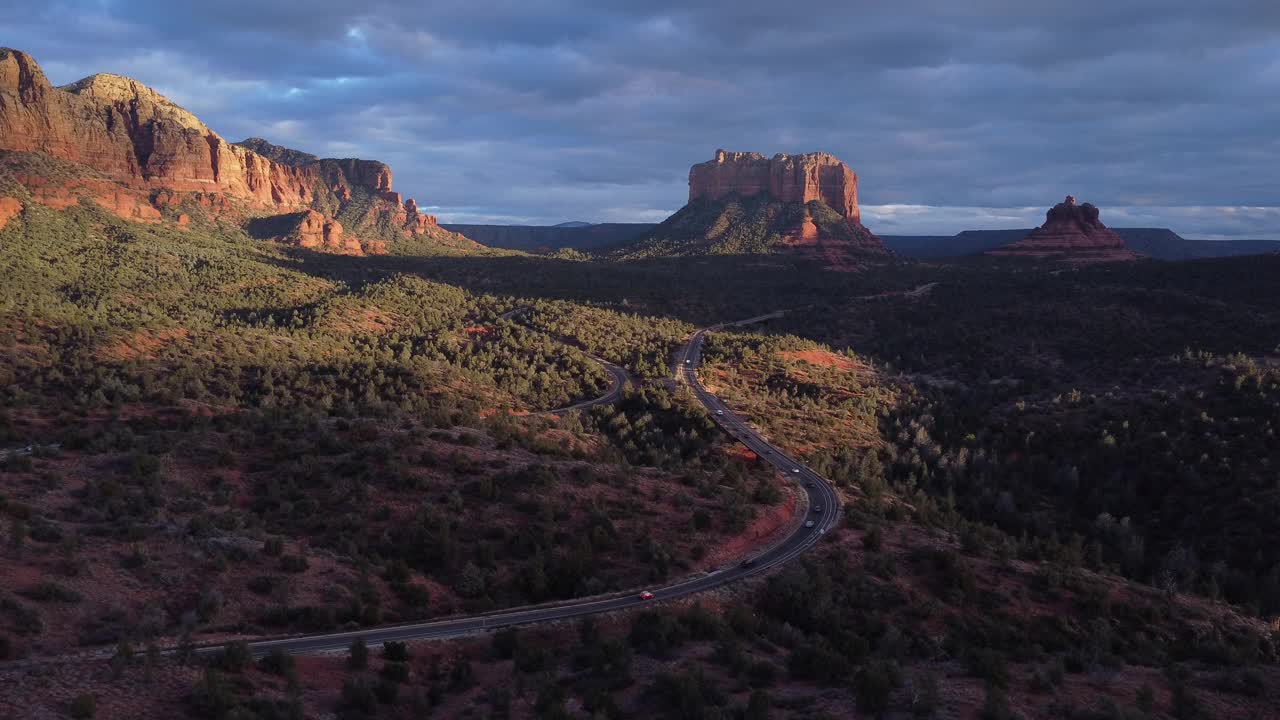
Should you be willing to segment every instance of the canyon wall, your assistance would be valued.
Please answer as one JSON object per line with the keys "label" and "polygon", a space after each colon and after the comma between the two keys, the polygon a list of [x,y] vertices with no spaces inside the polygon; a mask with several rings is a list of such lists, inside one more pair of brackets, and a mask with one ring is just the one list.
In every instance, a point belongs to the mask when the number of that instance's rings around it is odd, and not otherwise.
{"label": "canyon wall", "polygon": [[381,221],[410,235],[433,233],[453,235],[437,229],[434,216],[421,214],[416,203],[392,190],[392,170],[382,162],[356,159],[320,159],[254,139],[241,144],[228,143],[189,112],[147,86],[119,75],[97,74],[66,86],[53,87],[33,57],[20,51],[0,47],[0,150],[41,154],[91,169],[94,175],[56,183],[20,174],[18,180],[31,187],[36,200],[52,206],[66,206],[71,195],[87,195],[105,208],[130,219],[159,221],[159,209],[196,194],[206,207],[252,215],[290,213],[317,208],[335,214],[358,193],[374,198],[363,220]]}

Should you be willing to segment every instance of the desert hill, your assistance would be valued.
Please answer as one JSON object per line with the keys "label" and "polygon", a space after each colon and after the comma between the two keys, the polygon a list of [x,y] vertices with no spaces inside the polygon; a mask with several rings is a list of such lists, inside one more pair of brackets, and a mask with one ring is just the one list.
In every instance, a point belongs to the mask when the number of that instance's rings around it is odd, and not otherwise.
{"label": "desert hill", "polygon": [[22,51],[0,48],[0,151],[4,151],[9,184],[23,187],[28,197],[9,190],[6,206],[33,201],[59,210],[88,198],[121,218],[151,222],[169,220],[183,224],[200,213],[240,221],[260,217],[316,211],[323,222],[345,225],[349,241],[336,244],[346,252],[384,252],[389,243],[410,239],[427,240],[453,252],[478,249],[471,241],[438,227],[434,217],[420,213],[416,202],[393,190],[391,169],[382,162],[357,159],[320,159],[256,139],[230,144],[190,113],[148,86],[120,75],[97,74],[65,86],[53,87],[33,57]]}

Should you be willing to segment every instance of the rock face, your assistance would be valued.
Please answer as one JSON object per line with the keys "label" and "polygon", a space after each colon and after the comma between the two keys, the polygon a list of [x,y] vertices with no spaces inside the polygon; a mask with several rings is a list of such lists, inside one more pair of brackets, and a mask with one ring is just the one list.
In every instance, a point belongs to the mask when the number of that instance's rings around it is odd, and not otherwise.
{"label": "rock face", "polygon": [[1090,203],[1078,204],[1073,196],[1068,195],[1064,202],[1057,204],[1046,213],[1046,223],[1032,231],[1023,239],[985,253],[994,256],[1057,260],[1077,264],[1136,260],[1138,255],[1127,248],[1119,235],[1101,223],[1099,209]]}
{"label": "rock face", "polygon": [[0,231],[4,228],[12,218],[20,214],[23,208],[21,202],[14,198],[6,197],[0,197]]}
{"label": "rock face", "polygon": [[821,152],[798,155],[775,154],[771,159],[755,152],[729,152],[719,148],[714,160],[692,166],[689,176],[689,203],[699,200],[718,200],[731,195],[747,198],[764,194],[784,202],[807,203],[815,200],[824,203],[850,221],[860,222],[857,198],[857,176],[848,166],[833,155]]}
{"label": "rock face", "polygon": [[[62,87],[53,88],[35,61],[24,52],[0,48],[0,150],[42,154],[91,169],[96,177],[66,191],[90,197],[109,210],[133,219],[160,220],[159,206],[176,205],[193,196],[206,208],[248,216],[317,210],[331,220],[358,196],[372,199],[361,221],[410,235],[440,233],[431,217],[418,214],[416,203],[403,201],[392,189],[392,170],[382,162],[354,159],[326,160],[254,139],[238,144],[228,143],[188,112],[145,85],[118,75],[99,74]],[[52,190],[43,196],[56,197],[60,193]]]}
{"label": "rock face", "polygon": [[760,154],[717,150],[714,160],[694,165],[689,172],[689,202],[685,207],[633,243],[614,254],[622,258],[667,255],[789,253],[815,259],[830,269],[855,270],[888,253],[879,239],[861,224],[857,200],[857,176],[844,162],[826,153],[766,157]]}
{"label": "rock face", "polygon": [[319,156],[273,144],[262,138],[253,137],[234,144],[238,146],[243,147],[279,164],[291,166],[300,166],[319,160]]}
{"label": "rock face", "polygon": [[306,249],[343,254],[361,255],[362,251],[361,245],[355,238],[348,236],[344,237],[342,225],[335,220],[330,220],[314,210],[310,210],[290,216],[293,226],[290,232],[280,239],[293,242],[298,246]]}

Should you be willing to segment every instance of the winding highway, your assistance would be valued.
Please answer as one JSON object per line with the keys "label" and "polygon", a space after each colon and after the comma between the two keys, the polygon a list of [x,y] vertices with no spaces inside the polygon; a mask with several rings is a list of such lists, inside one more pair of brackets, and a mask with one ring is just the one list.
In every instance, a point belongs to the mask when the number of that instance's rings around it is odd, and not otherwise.
{"label": "winding highway", "polygon": [[[799,522],[791,534],[747,559],[717,570],[648,590],[643,598],[639,589],[623,594],[539,605],[427,622],[332,633],[263,640],[249,643],[251,651],[259,657],[278,649],[290,653],[309,653],[344,650],[358,637],[373,646],[392,641],[451,638],[499,628],[576,619],[586,616],[637,608],[702,593],[769,570],[793,560],[814,545],[837,523],[840,511],[838,494],[827,480],[766,441],[703,386],[697,376],[705,333],[725,326],[697,330],[675,356],[677,379],[689,386],[695,396],[723,430],[796,483],[807,498],[806,517]],[[219,652],[222,646],[199,647],[201,653]],[[732,324],[739,325],[777,316],[773,314]],[[616,392],[627,376],[623,372]],[[598,404],[599,399],[586,403]]]}
{"label": "winding highway", "polygon": [[[805,517],[799,518],[790,534],[752,556],[716,570],[681,579],[662,587],[650,588],[642,594],[640,589],[614,595],[530,606],[461,617],[340,632],[263,639],[247,643],[256,657],[278,650],[294,654],[345,650],[355,638],[363,638],[372,647],[386,642],[451,638],[500,628],[577,619],[586,616],[644,607],[654,603],[679,599],[712,590],[747,577],[763,573],[793,560],[818,542],[837,523],[840,511],[838,495],[828,481],[765,440],[704,387],[697,376],[705,333],[725,325],[696,331],[674,357],[676,382],[686,384],[715,421],[727,433],[792,480],[804,492],[807,502],[799,505]],[[624,370],[617,368],[615,387],[605,396],[579,404],[573,408],[590,406],[617,397],[628,378]],[[223,644],[196,646],[197,655],[222,652]],[[777,316],[768,315],[732,324],[737,325]],[[165,654],[175,653],[177,648],[167,648]],[[615,367],[596,359],[608,368]]]}
{"label": "winding highway", "polygon": [[[537,415],[560,415],[575,411],[584,410],[597,406],[615,403],[620,399],[624,388],[630,381],[630,375],[625,369],[579,348],[582,353],[602,367],[610,376],[610,387],[605,393],[595,398],[588,399],[568,406],[532,414]],[[501,320],[513,322],[517,315],[521,315],[530,310],[530,306],[520,306],[499,316]],[[562,339],[536,329],[525,327],[529,332],[536,332],[551,338],[556,341],[563,343]]]}

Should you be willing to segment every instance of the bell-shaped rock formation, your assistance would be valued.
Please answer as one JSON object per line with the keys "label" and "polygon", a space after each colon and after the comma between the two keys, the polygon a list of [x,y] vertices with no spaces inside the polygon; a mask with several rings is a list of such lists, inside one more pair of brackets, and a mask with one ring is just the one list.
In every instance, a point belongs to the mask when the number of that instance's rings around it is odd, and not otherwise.
{"label": "bell-shaped rock formation", "polygon": [[1089,203],[1077,204],[1075,198],[1069,195],[1064,202],[1057,204],[1047,212],[1045,223],[1032,231],[1021,240],[987,252],[991,256],[1055,260],[1077,264],[1136,260],[1138,255],[1126,247],[1121,237],[1101,222],[1099,208]]}

